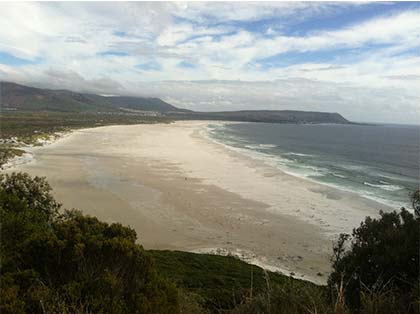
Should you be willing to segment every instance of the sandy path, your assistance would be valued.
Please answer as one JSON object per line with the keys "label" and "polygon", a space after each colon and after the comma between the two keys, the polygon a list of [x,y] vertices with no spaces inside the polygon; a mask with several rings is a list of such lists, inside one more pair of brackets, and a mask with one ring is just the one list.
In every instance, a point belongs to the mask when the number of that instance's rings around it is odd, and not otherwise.
{"label": "sandy path", "polygon": [[53,188],[55,196],[68,208],[76,208],[110,222],[120,222],[137,230],[139,241],[147,248],[163,248],[185,250],[208,251],[220,248],[243,255],[251,261],[298,274],[316,282],[325,282],[329,269],[329,258],[332,238],[339,232],[348,231],[367,215],[374,215],[379,205],[353,195],[290,176],[263,163],[211,141],[202,135],[208,122],[179,122],[172,124],[113,126],[80,130],[48,146],[33,149],[34,162],[12,168],[6,171],[20,170],[36,175],[46,176]]}

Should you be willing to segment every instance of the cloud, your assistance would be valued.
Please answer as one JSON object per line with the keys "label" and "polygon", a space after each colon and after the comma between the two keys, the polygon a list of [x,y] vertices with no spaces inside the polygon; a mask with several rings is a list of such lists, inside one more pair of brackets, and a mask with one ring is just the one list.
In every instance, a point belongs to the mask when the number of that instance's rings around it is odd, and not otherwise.
{"label": "cloud", "polygon": [[[175,105],[186,108],[203,111],[226,110],[261,109],[284,109],[313,110],[342,113],[346,118],[356,121],[366,121],[367,116],[371,122],[378,121],[394,121],[398,119],[402,122],[411,122],[407,114],[413,115],[420,114],[419,105],[420,97],[413,94],[409,95],[399,88],[373,88],[344,83],[331,83],[308,79],[296,78],[291,78],[272,81],[188,81],[167,81],[136,84],[136,88],[143,91],[146,95],[158,95],[167,101]],[[391,104],[398,104],[397,108],[393,108]],[[405,111],[400,110],[402,105]],[[375,117],[371,113],[375,111]]]}
{"label": "cloud", "polygon": [[384,77],[390,79],[395,80],[410,80],[408,81],[415,80],[420,80],[420,75],[411,75],[407,74],[409,75],[389,75]]}
{"label": "cloud", "polygon": [[417,4],[325,3],[302,2],[254,3],[213,2],[105,3],[2,3],[0,15],[0,79],[47,87],[61,88],[102,93],[159,96],[177,105],[203,110],[238,109],[253,107],[274,109],[291,108],[306,110],[339,111],[356,120],[413,121],[415,112],[419,110],[418,78],[420,74],[420,29],[418,25],[420,10]]}
{"label": "cloud", "polygon": [[23,71],[17,71],[0,65],[0,79],[2,80],[20,83],[39,88],[56,89],[66,89],[78,92],[94,93],[103,94],[107,91],[111,91],[116,94],[123,94],[127,92],[120,83],[107,77],[103,77],[91,79],[86,79],[76,72],[62,71],[50,68],[43,71],[34,71],[30,69],[26,69]]}

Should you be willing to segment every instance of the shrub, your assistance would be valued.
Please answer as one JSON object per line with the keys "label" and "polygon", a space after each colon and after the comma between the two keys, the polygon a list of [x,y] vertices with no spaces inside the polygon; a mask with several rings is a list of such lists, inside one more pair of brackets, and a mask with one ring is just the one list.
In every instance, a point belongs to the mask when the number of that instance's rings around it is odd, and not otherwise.
{"label": "shrub", "polygon": [[0,313],[9,313],[175,313],[179,312],[177,291],[174,287],[157,275],[151,258],[146,254],[141,246],[136,244],[136,231],[118,224],[107,224],[95,218],[86,216],[77,211],[65,211],[59,214],[60,206],[50,194],[51,188],[43,178],[32,178],[25,174],[13,174],[0,177],[0,212],[2,225],[1,232],[1,258],[2,264]]}
{"label": "shrub", "polygon": [[272,288],[267,284],[267,292],[259,294],[245,303],[237,306],[232,312],[232,314],[252,314],[256,313],[265,314],[290,314],[331,313],[330,310],[326,295],[326,289],[313,285],[308,284],[305,282],[299,282],[290,278],[281,284],[274,284]]}
{"label": "shrub", "polygon": [[[398,214],[396,211],[388,213],[380,212],[379,219],[366,218],[359,227],[353,230],[352,236],[342,234],[334,248],[333,271],[329,278],[329,286],[333,289],[343,281],[346,300],[352,309],[357,309],[372,303],[372,296],[381,296],[381,300],[387,300],[388,305],[383,307],[389,309],[390,300],[386,295],[391,293],[394,299],[394,304],[400,304],[405,308],[400,310],[405,313],[410,313],[415,310],[415,306],[409,306],[419,301],[414,292],[418,290],[419,270],[419,217],[402,208]],[[398,313],[398,309],[393,309],[394,313]]]}

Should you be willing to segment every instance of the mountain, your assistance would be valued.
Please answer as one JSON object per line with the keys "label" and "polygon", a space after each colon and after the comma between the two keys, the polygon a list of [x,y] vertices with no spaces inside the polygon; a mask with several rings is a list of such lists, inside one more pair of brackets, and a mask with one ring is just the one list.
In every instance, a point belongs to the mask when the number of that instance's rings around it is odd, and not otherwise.
{"label": "mountain", "polygon": [[80,93],[64,90],[52,90],[35,88],[8,82],[0,82],[0,104],[3,109],[8,110],[31,111],[48,111],[71,112],[114,112],[128,110],[168,112],[175,111],[184,112],[187,110],[179,109],[157,98],[114,96],[108,97],[94,94]]}
{"label": "mountain", "polygon": [[179,119],[217,120],[238,121],[256,122],[275,123],[329,123],[346,124],[351,123],[338,113],[315,112],[309,111],[278,110],[277,110],[245,110],[241,111],[206,112],[171,113],[171,115]]}
{"label": "mountain", "polygon": [[179,112],[179,111],[183,112],[187,110],[177,108],[169,104],[158,98],[146,98],[134,97],[118,96],[112,97],[106,97],[106,101],[116,108],[122,108],[134,110],[159,111],[157,112]]}
{"label": "mountain", "polygon": [[160,115],[174,119],[201,120],[245,121],[254,122],[289,123],[335,123],[346,124],[350,122],[337,113],[284,110],[253,110],[233,111],[211,112],[197,112],[178,108],[158,98],[135,97],[123,96],[106,96],[84,93],[78,93],[66,90],[55,90],[35,88],[8,82],[0,82],[0,105],[3,110],[26,111],[78,112],[103,113],[118,113],[135,114],[146,111],[156,112]]}

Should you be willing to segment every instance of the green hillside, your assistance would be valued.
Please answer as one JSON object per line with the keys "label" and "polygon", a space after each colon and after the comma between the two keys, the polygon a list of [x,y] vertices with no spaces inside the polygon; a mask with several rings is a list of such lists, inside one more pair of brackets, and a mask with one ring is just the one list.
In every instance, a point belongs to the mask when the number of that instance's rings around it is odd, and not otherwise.
{"label": "green hillside", "polygon": [[254,296],[267,292],[268,286],[292,286],[299,287],[323,293],[327,291],[324,287],[320,287],[308,282],[291,278],[281,274],[265,271],[260,267],[246,263],[234,257],[205,254],[199,254],[179,251],[159,250],[149,250],[148,253],[154,259],[157,270],[160,274],[174,282],[177,286],[182,288],[189,292],[200,296],[204,307],[215,313],[223,310],[226,311],[235,307],[235,305],[247,302]]}
{"label": "green hillside", "polygon": [[55,90],[35,88],[8,82],[0,82],[0,103],[3,110],[36,111],[78,112],[119,112],[125,109],[144,111],[154,111],[161,112],[178,111],[179,109],[157,98],[135,97],[112,96],[108,97],[98,95],[82,93],[78,93],[65,90]]}

